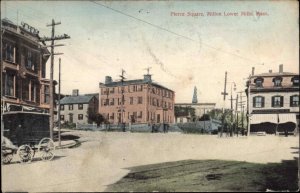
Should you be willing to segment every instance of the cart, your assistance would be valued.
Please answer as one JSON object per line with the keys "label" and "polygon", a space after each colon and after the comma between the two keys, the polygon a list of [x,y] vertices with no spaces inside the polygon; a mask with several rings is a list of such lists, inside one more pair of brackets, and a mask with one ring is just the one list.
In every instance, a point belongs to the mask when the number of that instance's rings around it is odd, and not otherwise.
{"label": "cart", "polygon": [[49,161],[53,159],[55,154],[54,155],[55,145],[53,140],[48,137],[50,135],[49,126],[49,114],[30,112],[9,112],[3,114],[4,124],[4,136],[6,139],[6,143],[1,143],[1,161],[5,164],[10,163],[13,158],[14,154],[16,154],[18,159],[21,163],[30,163],[35,156],[39,156],[43,161]]}

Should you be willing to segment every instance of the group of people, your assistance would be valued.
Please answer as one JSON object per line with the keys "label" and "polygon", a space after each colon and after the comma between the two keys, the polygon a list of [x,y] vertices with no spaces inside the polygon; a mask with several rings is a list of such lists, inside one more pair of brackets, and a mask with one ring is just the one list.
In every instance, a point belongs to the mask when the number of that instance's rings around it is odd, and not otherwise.
{"label": "group of people", "polygon": [[[154,124],[152,124],[151,128],[151,132],[154,133],[154,132],[158,132],[159,130],[160,124],[158,127]],[[169,131],[169,124],[163,123],[163,132],[166,133]]]}

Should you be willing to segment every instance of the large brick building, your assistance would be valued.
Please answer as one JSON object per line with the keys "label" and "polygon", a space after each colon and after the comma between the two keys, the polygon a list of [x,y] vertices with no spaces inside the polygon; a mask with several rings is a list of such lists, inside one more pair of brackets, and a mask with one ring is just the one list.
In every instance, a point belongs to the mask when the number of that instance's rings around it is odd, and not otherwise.
{"label": "large brick building", "polygon": [[292,131],[296,132],[299,125],[299,74],[287,72],[283,72],[283,65],[279,65],[279,72],[272,72],[271,69],[268,73],[256,74],[253,73],[248,82],[248,86],[247,95],[248,95],[250,132],[264,131],[268,133],[282,132],[287,131],[292,132]]}
{"label": "large brick building", "polygon": [[2,62],[3,62],[1,86],[3,96],[1,100],[4,112],[13,111],[32,111],[45,113],[49,112],[50,95],[49,90],[50,81],[46,78],[46,63],[49,57],[49,52],[39,40],[40,38],[37,30],[25,23],[23,23],[19,26],[6,19],[3,19],[1,28],[2,38]]}
{"label": "large brick building", "polygon": [[112,77],[106,76],[105,83],[100,83],[99,104],[99,113],[103,115],[109,122],[114,124],[125,123],[174,123],[174,108],[175,92],[163,86],[152,81],[151,75],[147,74],[148,75],[144,75],[144,79],[131,80],[120,82],[122,81],[112,81]]}

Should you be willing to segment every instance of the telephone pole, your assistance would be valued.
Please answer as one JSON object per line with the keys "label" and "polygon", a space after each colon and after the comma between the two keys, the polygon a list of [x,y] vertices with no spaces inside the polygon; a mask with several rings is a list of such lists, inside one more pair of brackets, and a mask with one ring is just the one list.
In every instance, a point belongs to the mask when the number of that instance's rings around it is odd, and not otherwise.
{"label": "telephone pole", "polygon": [[224,96],[223,98],[223,102],[222,115],[222,124],[220,137],[222,137],[224,128],[225,114],[225,110],[224,112],[225,105],[226,95],[228,95],[228,93],[226,93],[227,77],[227,72],[226,70],[225,75],[224,90],[225,91],[220,94]]}
{"label": "telephone pole", "polygon": [[54,55],[61,55],[64,53],[54,53],[54,47],[61,46],[63,45],[54,45],[55,40],[69,39],[71,37],[66,34],[58,36],[55,36],[55,26],[61,24],[61,22],[55,22],[53,18],[52,21],[52,22],[53,23],[45,25],[48,27],[52,27],[52,30],[51,37],[45,37],[40,39],[40,41],[44,42],[45,41],[51,41],[51,45],[45,47],[51,47],[51,54],[50,75],[50,90],[49,88],[50,94],[50,137],[53,141],[53,135],[54,117],[54,93],[53,80],[54,62]]}
{"label": "telephone pole", "polygon": [[59,81],[58,96],[58,132],[59,148],[61,145],[61,124],[60,109],[60,99],[61,95],[60,97],[61,81],[61,58],[59,58]]}
{"label": "telephone pole", "polygon": [[242,96],[243,91],[241,91],[237,93],[240,93],[240,102],[237,102],[240,104],[241,116],[241,120],[242,126],[241,124],[243,131],[244,129],[244,103],[247,101],[243,101],[243,97],[244,97],[246,96]]}
{"label": "telephone pole", "polygon": [[125,126],[123,122],[123,114],[124,108],[123,104],[124,106],[124,100],[125,102],[124,97],[124,89],[123,84],[125,79],[126,79],[124,75],[125,71],[123,68],[120,76],[121,78],[121,91],[122,95],[121,104],[121,123],[123,131],[124,133],[125,131]]}

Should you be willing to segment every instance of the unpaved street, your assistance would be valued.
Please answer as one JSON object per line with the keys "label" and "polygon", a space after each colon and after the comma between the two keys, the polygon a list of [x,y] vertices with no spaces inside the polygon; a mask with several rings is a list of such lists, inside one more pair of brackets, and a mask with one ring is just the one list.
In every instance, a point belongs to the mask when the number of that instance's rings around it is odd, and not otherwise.
{"label": "unpaved street", "polygon": [[128,173],[128,167],[171,161],[194,159],[194,160],[213,159],[245,161],[258,163],[279,162],[283,160],[290,160],[299,155],[296,148],[299,148],[299,138],[294,136],[285,137],[271,136],[256,136],[233,138],[218,138],[217,136],[205,135],[187,135],[175,133],[169,133],[165,134],[159,133],[122,133],[114,132],[108,133],[102,132],[80,131],[74,131],[69,133],[80,136],[81,145],[76,148],[56,150],[56,158],[49,162],[45,162],[37,160],[29,164],[24,164],[14,163],[2,166],[2,191],[21,191],[38,192],[61,191],[98,191],[104,191],[107,186],[119,180]]}

